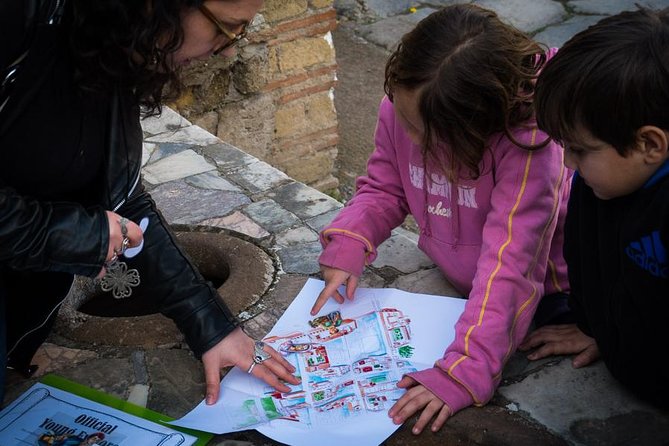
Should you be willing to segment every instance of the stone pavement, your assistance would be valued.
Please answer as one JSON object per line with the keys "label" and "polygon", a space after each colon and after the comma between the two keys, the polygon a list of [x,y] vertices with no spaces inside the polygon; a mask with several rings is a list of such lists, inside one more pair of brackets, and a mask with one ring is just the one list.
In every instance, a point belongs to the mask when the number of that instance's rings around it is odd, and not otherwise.
{"label": "stone pavement", "polygon": [[[330,221],[342,204],[297,182],[272,167],[223,142],[166,108],[161,118],[144,121],[145,153],[144,181],[169,222],[174,225],[187,250],[209,279],[213,280],[252,333],[259,338],[269,330],[309,276],[317,276],[318,230]],[[384,443],[390,446],[409,445],[641,445],[648,446],[669,444],[669,416],[635,399],[613,382],[601,364],[575,371],[566,357],[530,363],[521,355],[515,355],[506,367],[503,382],[493,400],[484,408],[469,408],[455,415],[440,432],[412,436],[409,423],[401,428]],[[38,374],[52,372],[174,417],[180,417],[202,400],[204,387],[201,364],[195,360],[171,322],[159,315],[100,317],[107,310],[91,308],[88,314],[76,308],[94,291],[90,281],[78,280],[49,340],[34,359],[40,366]],[[416,246],[416,235],[398,228],[381,248],[378,260],[364,273],[362,286],[389,287],[433,294],[454,294],[453,289]],[[591,20],[589,13],[606,14],[628,7],[632,2],[596,1],[497,0],[480,3],[495,7],[510,20],[551,37],[550,45],[561,44],[559,26],[576,26],[568,21]],[[347,24],[376,44],[385,45],[405,22],[410,23],[432,6],[398,0],[348,2],[354,20]],[[276,443],[253,430],[214,437],[212,445],[263,445]],[[10,401],[35,382],[11,374],[5,401]],[[339,2],[342,13],[346,13],[343,2]],[[447,3],[433,0],[430,5]],[[415,5],[416,13],[406,12]]]}
{"label": "stone pavement", "polygon": [[416,23],[440,7],[457,3],[472,3],[495,11],[504,20],[521,30],[533,36],[535,40],[550,47],[558,47],[576,33],[595,23],[606,16],[625,10],[634,10],[636,4],[649,7],[660,8],[669,6],[668,0],[485,0],[464,1],[450,0],[335,0],[334,3],[342,17],[354,23],[357,33],[366,40],[389,50],[393,49],[403,34],[411,30]]}

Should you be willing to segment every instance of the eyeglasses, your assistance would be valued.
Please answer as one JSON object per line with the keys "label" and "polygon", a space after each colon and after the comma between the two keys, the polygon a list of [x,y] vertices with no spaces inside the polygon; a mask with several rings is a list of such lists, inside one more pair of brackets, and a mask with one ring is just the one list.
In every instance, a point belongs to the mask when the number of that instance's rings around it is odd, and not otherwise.
{"label": "eyeglasses", "polygon": [[248,22],[244,23],[240,32],[238,33],[233,33],[223,25],[211,11],[202,3],[199,8],[203,15],[208,19],[216,26],[219,33],[224,35],[227,37],[228,41],[214,51],[213,54],[216,55],[220,54],[224,50],[233,46],[246,36],[248,27],[250,23]]}

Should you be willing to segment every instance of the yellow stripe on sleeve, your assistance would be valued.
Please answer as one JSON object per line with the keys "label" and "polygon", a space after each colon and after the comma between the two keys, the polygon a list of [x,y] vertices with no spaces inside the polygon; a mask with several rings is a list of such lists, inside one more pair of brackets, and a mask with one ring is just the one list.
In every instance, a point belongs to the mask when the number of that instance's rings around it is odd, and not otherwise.
{"label": "yellow stripe on sleeve", "polygon": [[[476,327],[481,326],[494,279],[502,267],[502,257],[505,250],[512,241],[512,234],[513,218],[518,208],[525,191],[529,174],[531,162],[533,157],[533,152],[529,151],[525,166],[524,173],[520,189],[513,207],[509,215],[507,222],[507,230],[508,234],[507,239],[500,247],[497,254],[497,264],[490,276],[486,285],[486,289],[477,324],[470,327],[465,337],[465,353],[469,357],[469,343],[470,335]],[[533,141],[535,136],[533,133]]]}

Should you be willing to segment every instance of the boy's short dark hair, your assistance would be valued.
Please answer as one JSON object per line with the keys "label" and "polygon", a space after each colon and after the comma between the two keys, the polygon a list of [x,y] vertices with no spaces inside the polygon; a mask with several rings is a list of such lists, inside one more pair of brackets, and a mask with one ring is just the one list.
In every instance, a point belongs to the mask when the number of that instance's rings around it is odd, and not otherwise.
{"label": "boy's short dark hair", "polygon": [[611,145],[624,157],[630,150],[636,138],[635,132],[644,125],[653,125],[669,131],[669,8],[657,11],[639,7],[639,10],[625,12],[606,18],[571,38],[545,66],[537,81],[535,96],[538,125],[557,141],[563,141],[580,128],[587,130],[595,137]]}

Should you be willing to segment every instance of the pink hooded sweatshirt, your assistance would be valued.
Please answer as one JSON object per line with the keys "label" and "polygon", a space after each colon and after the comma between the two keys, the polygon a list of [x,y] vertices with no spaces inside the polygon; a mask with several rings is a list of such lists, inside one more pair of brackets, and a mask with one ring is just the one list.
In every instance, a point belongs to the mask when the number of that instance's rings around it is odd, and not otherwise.
{"label": "pink hooded sweatshirt", "polygon": [[[461,179],[454,185],[434,166],[424,169],[420,147],[412,143],[395,116],[392,103],[385,97],[380,106],[375,139],[376,147],[368,162],[367,175],[358,179],[356,194],[320,235],[324,249],[318,261],[322,264],[361,276],[365,264],[371,264],[376,257],[376,247],[389,237],[392,229],[400,225],[409,212],[413,215],[420,229],[418,246],[435,262],[454,286],[469,299],[455,327],[455,339],[432,368],[409,374],[444,401],[454,413],[467,406],[487,404],[500,381],[503,367],[527,332],[540,298],[547,294],[568,290],[566,266],[562,253],[564,219],[570,184],[568,180],[570,173],[563,165],[563,149],[552,141],[543,148],[531,151],[520,148],[503,135],[494,135],[480,165],[481,176],[477,180]],[[526,128],[519,128],[512,132],[516,140],[527,145],[542,142],[548,137],[531,124]]]}

